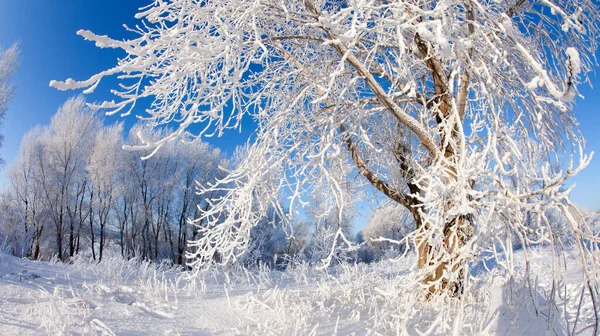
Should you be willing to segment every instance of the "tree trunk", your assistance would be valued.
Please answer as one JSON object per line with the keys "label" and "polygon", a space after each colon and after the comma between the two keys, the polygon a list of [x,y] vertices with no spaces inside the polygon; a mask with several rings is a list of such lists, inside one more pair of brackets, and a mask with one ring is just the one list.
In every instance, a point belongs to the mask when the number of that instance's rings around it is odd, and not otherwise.
{"label": "tree trunk", "polygon": [[39,258],[41,237],[43,229],[43,225],[38,225],[40,226],[36,226],[36,230],[35,234],[33,251],[32,254],[32,258],[33,260],[37,260]]}
{"label": "tree trunk", "polygon": [[104,247],[105,241],[105,229],[104,224],[101,223],[100,229],[100,233],[99,252],[99,257],[98,262],[102,261]]}
{"label": "tree trunk", "polygon": [[70,210],[68,209],[70,220],[69,240],[69,256],[72,258],[75,252],[75,236],[74,219],[70,212]]}
{"label": "tree trunk", "polygon": [[[417,230],[415,243],[418,256],[418,268],[428,273],[422,282],[427,291],[427,297],[437,294],[446,294],[452,297],[460,297],[464,290],[464,267],[465,257],[460,254],[460,250],[464,245],[470,234],[471,228],[470,218],[466,215],[461,214],[444,222],[443,232],[443,242],[441,246],[431,246],[429,239],[433,228],[423,217],[420,208],[413,205],[412,210]],[[445,166],[445,180],[449,183],[455,183],[458,177],[456,164],[459,160],[453,147],[449,146],[442,149],[447,160]],[[454,204],[448,204],[438,216],[446,216],[445,212],[451,209]],[[411,192],[417,194],[421,192],[416,185],[409,185]],[[455,130],[452,130],[451,137],[456,138]]]}
{"label": "tree trunk", "polygon": [[[422,282],[426,289],[428,298],[436,294],[447,294],[452,297],[458,297],[463,294],[464,284],[464,258],[458,254],[460,249],[466,241],[465,226],[467,222],[464,216],[461,216],[451,222],[445,224],[443,231],[444,237],[442,246],[432,246],[427,238],[430,228],[429,223],[422,223],[418,224],[417,234],[415,243],[418,257],[418,268],[428,273],[425,277]],[[419,215],[414,222],[421,220]]]}
{"label": "tree trunk", "polygon": [[[25,197],[23,200],[25,204],[24,227],[25,225],[25,241],[27,241],[27,246],[26,257],[31,258],[32,245],[33,244],[29,244],[29,237],[28,239],[29,233],[29,222],[28,218],[29,214],[28,201]],[[33,243],[33,238],[31,242],[32,243]]]}
{"label": "tree trunk", "polygon": [[95,245],[95,239],[93,223],[93,216],[94,218],[93,209],[93,202],[94,192],[92,191],[90,192],[89,209],[89,221],[90,227],[91,245],[93,260],[96,260]]}
{"label": "tree trunk", "polygon": [[56,243],[57,247],[58,259],[63,262],[63,253],[62,249],[63,245],[63,211],[61,207],[61,210],[58,221],[56,227]]}

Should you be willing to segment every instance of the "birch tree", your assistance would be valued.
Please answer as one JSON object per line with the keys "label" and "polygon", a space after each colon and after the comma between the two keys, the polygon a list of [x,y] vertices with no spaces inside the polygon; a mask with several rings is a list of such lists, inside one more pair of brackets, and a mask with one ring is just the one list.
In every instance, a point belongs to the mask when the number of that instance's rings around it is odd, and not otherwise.
{"label": "birch tree", "polygon": [[[500,229],[531,243],[556,244],[544,219],[543,209],[554,208],[562,211],[569,222],[586,267],[585,280],[593,282],[592,296],[598,294],[590,251],[599,239],[577,217],[563,183],[589,163],[573,111],[579,84],[588,81],[595,62],[600,12],[593,0],[493,1],[465,0],[454,1],[304,0],[221,0],[211,1],[175,0],[153,2],[136,15],[141,24],[126,29],[138,36],[120,41],[82,29],[77,33],[102,48],[122,49],[126,55],[115,66],[83,80],[52,81],[50,85],[60,90],[83,89],[86,94],[94,91],[104,77],[117,76],[122,85],[113,91],[117,99],[91,106],[106,109],[108,114],[130,114],[139,98],[150,97],[154,100],[144,116],[152,126],[177,122],[179,127],[159,140],[146,141],[142,147],[157,150],[198,122],[202,127],[195,135],[222,135],[230,129],[240,129],[242,118],[253,118],[258,126],[246,159],[220,183],[205,188],[205,192],[218,189],[227,193],[199,215],[199,237],[194,241],[191,265],[202,268],[234,261],[247,249],[251,230],[273,208],[281,213],[284,225],[324,178],[335,185],[331,161],[348,153],[356,171],[377,190],[412,213],[415,225],[407,239],[417,252],[420,284],[427,293],[456,296],[462,294],[469,260],[485,247],[484,241],[506,247]],[[530,236],[520,220],[525,213],[535,213],[537,237]],[[281,206],[279,194],[290,193],[288,207]],[[342,188],[331,188],[336,200],[344,200]],[[500,213],[510,217],[501,226],[496,218]],[[542,154],[542,161],[529,160],[534,153]],[[550,162],[561,163],[561,169],[550,169]],[[345,239],[340,229],[335,239]],[[515,178],[523,183],[510,184]]]}
{"label": "birch tree", "polygon": [[37,171],[36,158],[40,156],[43,149],[41,139],[44,132],[43,128],[39,127],[34,127],[23,136],[17,160],[8,170],[8,174],[11,185],[10,190],[17,201],[16,210],[21,216],[21,220],[17,221],[22,227],[24,234],[25,240],[29,242],[29,246],[25,255],[35,260],[39,258],[41,241],[47,221],[45,209],[42,201],[43,197],[43,191],[39,182],[39,171]]}
{"label": "birch tree", "polygon": [[[37,180],[43,192],[43,199],[49,212],[54,228],[57,255],[60,260],[64,260],[64,235],[68,230],[69,242],[69,253],[72,257],[74,251],[76,224],[72,219],[69,223],[68,218],[74,219],[77,209],[74,188],[83,185],[77,182],[86,178],[86,168],[94,141],[96,132],[101,128],[101,121],[99,117],[90,111],[82,97],[78,96],[67,100],[58,110],[40,136],[42,148],[36,152],[35,163],[39,176]],[[89,215],[91,231],[93,235],[93,214]]]}
{"label": "birch tree", "polygon": [[[99,231],[99,238],[98,261],[102,260],[106,239],[107,226],[109,222],[109,215],[113,209],[116,197],[117,179],[118,174],[122,169],[123,162],[120,153],[122,146],[122,140],[123,127],[121,123],[116,125],[99,130],[96,136],[91,155],[86,168],[91,180],[91,187],[95,192],[97,202],[96,209]],[[92,249],[94,252],[94,245]]]}

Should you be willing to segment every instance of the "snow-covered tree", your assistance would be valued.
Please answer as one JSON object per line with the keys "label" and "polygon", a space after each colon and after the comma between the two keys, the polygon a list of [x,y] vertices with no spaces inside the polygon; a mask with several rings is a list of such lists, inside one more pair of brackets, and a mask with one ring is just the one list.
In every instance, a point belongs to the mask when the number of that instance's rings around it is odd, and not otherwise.
{"label": "snow-covered tree", "polygon": [[[160,153],[145,161],[139,158],[145,152],[121,150],[124,142],[122,124],[103,127],[101,118],[89,111],[80,96],[67,101],[53,118],[51,126],[36,126],[23,137],[18,157],[8,169],[10,185],[0,192],[0,233],[6,240],[7,248],[16,255],[38,258],[61,254],[62,259],[82,252],[87,253],[95,260],[101,261],[107,248],[117,245],[125,258],[138,256],[155,260],[168,259],[183,264],[187,245],[187,238],[195,235],[188,220],[198,217],[199,210],[196,205],[206,208],[207,196],[196,194],[197,183],[212,183],[224,175],[220,167],[228,167],[221,152],[204,142],[191,139],[170,142]],[[164,132],[137,125],[131,129],[130,144],[142,130],[148,139],[164,137]]]}
{"label": "snow-covered tree", "polygon": [[[12,98],[14,89],[12,84],[10,83],[10,79],[17,69],[19,62],[19,50],[17,45],[12,45],[11,47],[5,50],[0,49],[0,126],[1,126],[8,107],[7,105]],[[4,136],[0,133],[0,148],[2,147]],[[0,157],[0,166],[5,162]]]}
{"label": "snow-covered tree", "polygon": [[[95,198],[97,202],[96,211],[98,219],[99,239],[98,260],[101,262],[105,245],[107,226],[109,222],[109,216],[113,208],[116,197],[117,181],[118,174],[123,168],[122,155],[119,155],[122,149],[123,137],[122,139],[123,127],[121,123],[114,126],[103,128],[97,133],[89,161],[86,168],[91,180],[90,188],[94,190]],[[91,232],[92,242],[92,251],[95,259],[94,233],[93,227]]]}
{"label": "snow-covered tree", "polygon": [[357,213],[357,205],[362,199],[361,189],[365,189],[362,183],[356,183],[356,174],[352,171],[353,166],[347,161],[347,156],[341,155],[330,162],[329,175],[320,175],[321,180],[315,182],[315,187],[311,190],[312,196],[307,200],[310,205],[304,209],[310,220],[314,225],[308,251],[311,259],[322,260],[328,263],[335,257],[339,259],[345,254],[342,250],[351,245],[349,239],[352,228],[352,221]]}
{"label": "snow-covered tree", "polygon": [[[47,220],[48,214],[42,201],[44,196],[39,179],[41,178],[36,159],[41,155],[43,150],[42,137],[45,131],[42,127],[34,127],[23,136],[16,162],[12,164],[8,171],[8,176],[11,183],[9,191],[17,201],[10,210],[19,214],[19,219],[13,217],[13,225],[19,225],[20,229],[23,233],[23,239],[30,243],[25,255],[33,259],[37,259],[40,254],[40,248],[44,227],[47,226]],[[8,220],[3,223],[8,224]]]}
{"label": "snow-covered tree", "polygon": [[[50,124],[40,136],[42,147],[37,153],[35,158],[36,170],[40,175],[36,182],[40,184],[43,194],[43,200],[49,210],[54,227],[57,257],[62,261],[64,257],[63,244],[64,235],[68,232],[69,244],[69,255],[73,256],[75,252],[77,225],[74,219],[79,210],[79,201],[73,196],[82,193],[80,189],[87,174],[86,169],[94,144],[95,137],[102,124],[100,117],[88,108],[83,97],[77,96],[66,101],[52,118]],[[89,215],[91,229],[93,232],[93,216]]]}
{"label": "snow-covered tree", "polygon": [[[127,257],[137,255],[143,258],[156,259],[170,258],[177,263],[183,263],[188,239],[192,234],[188,221],[197,217],[199,209],[195,206],[204,207],[206,195],[196,195],[197,184],[213,183],[221,174],[219,166],[224,166],[222,153],[206,143],[193,139],[182,139],[170,142],[159,152],[147,159],[141,161],[140,156],[148,154],[144,151],[130,150],[122,151],[115,160],[122,160],[116,175],[116,199],[114,199],[113,212],[118,224],[122,254]],[[129,130],[129,134],[125,142],[128,147],[139,145],[142,139],[159,139],[165,135],[166,130],[150,129],[141,124],[137,124]]]}
{"label": "snow-covered tree", "polygon": [[206,208],[207,195],[198,195],[197,190],[197,186],[209,183],[213,183],[218,179],[223,177],[224,173],[219,167],[228,167],[220,150],[211,146],[204,142],[196,141],[183,141],[178,144],[175,156],[179,156],[183,161],[180,171],[179,181],[179,185],[175,192],[176,209],[179,209],[175,215],[177,223],[176,232],[176,244],[174,248],[175,256],[174,261],[180,264],[184,264],[185,253],[187,245],[188,239],[193,234],[193,226],[187,224],[189,220],[197,218],[199,208]]}
{"label": "snow-covered tree", "polygon": [[265,264],[276,265],[283,263],[295,257],[298,253],[302,251],[306,238],[305,236],[306,232],[302,230],[304,228],[301,222],[293,226],[295,232],[291,235],[282,227],[280,218],[278,218],[275,212],[272,210],[270,215],[264,218],[252,229],[250,243],[247,253],[244,255],[242,263],[249,265],[254,265],[260,262]]}
{"label": "snow-covered tree", "polygon": [[370,249],[375,259],[381,258],[390,249],[395,248],[399,251],[405,247],[406,243],[404,239],[413,229],[414,225],[412,216],[409,210],[397,203],[393,202],[389,202],[374,210],[367,224],[362,231],[362,238]]}
{"label": "snow-covered tree", "polygon": [[[258,0],[197,2],[193,0],[158,1],[140,10],[136,17],[144,22],[129,30],[138,37],[119,41],[81,29],[78,34],[104,48],[120,48],[127,54],[116,66],[82,81],[50,82],[54,88],[93,91],[104,77],[116,75],[123,84],[114,92],[119,99],[92,106],[128,115],[139,98],[154,98],[145,118],[154,126],[178,121],[179,127],[159,140],[147,140],[144,146],[158,150],[197,122],[205,125],[197,135],[221,135],[225,130],[241,128],[241,118],[252,117],[258,126],[246,159],[220,183],[204,189],[225,191],[200,216],[200,234],[194,243],[195,266],[207,267],[216,260],[224,263],[234,260],[247,249],[253,228],[272,208],[283,213],[279,195],[290,194],[287,221],[325,179],[335,186],[332,161],[348,152],[356,171],[381,193],[411,211],[416,226],[409,236],[417,253],[420,283],[429,293],[460,295],[468,261],[482,249],[484,241],[506,247],[501,229],[532,243],[556,244],[543,213],[550,208],[559,209],[567,218],[586,266],[585,279],[593,296],[598,294],[595,264],[589,255],[598,239],[576,215],[563,183],[588,164],[590,157],[583,154],[583,143],[573,112],[573,101],[578,97],[577,84],[587,81],[595,62],[600,12],[594,0],[492,1],[464,0],[452,1],[406,0],[396,1],[362,0],[345,1],[297,0],[288,1]],[[332,187],[331,192],[343,211],[344,189]],[[522,216],[535,215],[534,228],[522,226]],[[565,155],[580,154],[578,165],[564,163]],[[549,162],[560,163],[562,170],[551,169]],[[530,160],[534,153],[542,154],[542,161]],[[497,221],[499,215],[508,216],[508,221]],[[537,232],[535,239],[526,233]]]}

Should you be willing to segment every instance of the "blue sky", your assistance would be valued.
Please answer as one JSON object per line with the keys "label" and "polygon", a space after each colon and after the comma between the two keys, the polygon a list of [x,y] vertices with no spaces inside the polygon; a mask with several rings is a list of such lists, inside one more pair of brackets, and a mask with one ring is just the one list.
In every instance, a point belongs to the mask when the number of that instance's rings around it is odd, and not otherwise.
{"label": "blue sky", "polygon": [[[63,80],[67,78],[84,79],[116,64],[116,58],[125,55],[119,51],[111,49],[100,49],[76,34],[78,29],[86,29],[118,39],[128,36],[122,24],[133,26],[138,22],[133,17],[139,7],[147,4],[150,0],[121,0],[85,1],[55,0],[49,1],[15,0],[0,2],[0,45],[7,47],[14,42],[19,42],[22,55],[22,61],[14,79],[17,88],[15,97],[11,103],[1,132],[5,135],[5,143],[0,154],[9,164],[17,155],[21,138],[26,131],[38,124],[48,124],[51,117],[65,100],[81,92],[71,91],[62,92],[49,87],[50,79]],[[243,143],[253,129],[245,128],[243,133],[229,132],[227,137],[218,139],[207,139],[229,153],[239,144]],[[114,97],[108,91],[117,84],[109,78],[104,80],[98,89],[91,95],[86,95],[87,101],[98,101]],[[130,127],[136,120],[134,116],[125,119],[116,116],[105,119],[107,124],[122,120]],[[0,187],[6,180],[4,168],[0,173]]]}
{"label": "blue sky", "polygon": [[[17,85],[16,95],[11,103],[1,132],[5,135],[4,147],[0,149],[0,154],[8,164],[16,157],[21,139],[24,133],[37,124],[47,124],[57,109],[64,101],[75,93],[58,91],[48,86],[49,80],[69,78],[84,79],[113,65],[117,57],[122,56],[117,50],[99,49],[76,34],[78,29],[87,29],[99,34],[120,38],[127,36],[121,24],[135,25],[136,21],[133,17],[139,7],[145,5],[149,0],[114,0],[92,1],[59,0],[45,1],[22,0],[0,1],[0,45],[6,47],[18,41],[22,52],[22,61],[13,82]],[[588,210],[600,210],[600,84],[600,78],[594,78],[595,91],[586,86],[579,88],[586,99],[578,103],[576,114],[581,124],[581,128],[588,141],[587,151],[594,151],[598,154],[589,167],[573,180],[578,184],[572,195],[574,201]],[[244,142],[251,129],[246,128],[244,134],[230,132],[223,138],[209,140],[231,154],[236,145]],[[86,98],[92,102],[110,97],[108,90],[115,84],[105,80],[94,93]],[[5,168],[0,170],[0,187],[6,183]],[[134,117],[128,117],[125,125],[130,125],[135,122]],[[107,118],[107,123],[118,121],[118,117]],[[361,218],[357,224],[361,227],[365,219]]]}

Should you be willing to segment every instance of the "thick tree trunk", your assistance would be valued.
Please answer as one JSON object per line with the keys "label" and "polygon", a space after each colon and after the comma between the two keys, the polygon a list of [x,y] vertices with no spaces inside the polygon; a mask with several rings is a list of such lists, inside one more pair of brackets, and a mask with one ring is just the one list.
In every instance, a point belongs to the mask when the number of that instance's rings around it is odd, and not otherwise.
{"label": "thick tree trunk", "polygon": [[430,230],[429,223],[418,222],[422,218],[418,216],[414,219],[418,226],[416,239],[415,243],[418,257],[418,268],[424,270],[428,273],[425,277],[422,282],[427,292],[426,294],[428,298],[436,294],[446,294],[452,297],[458,297],[462,295],[464,287],[464,262],[463,257],[459,255],[459,251],[466,241],[467,221],[464,216],[460,216],[455,220],[446,224],[443,230],[444,236],[442,246],[432,246],[427,238]]}

